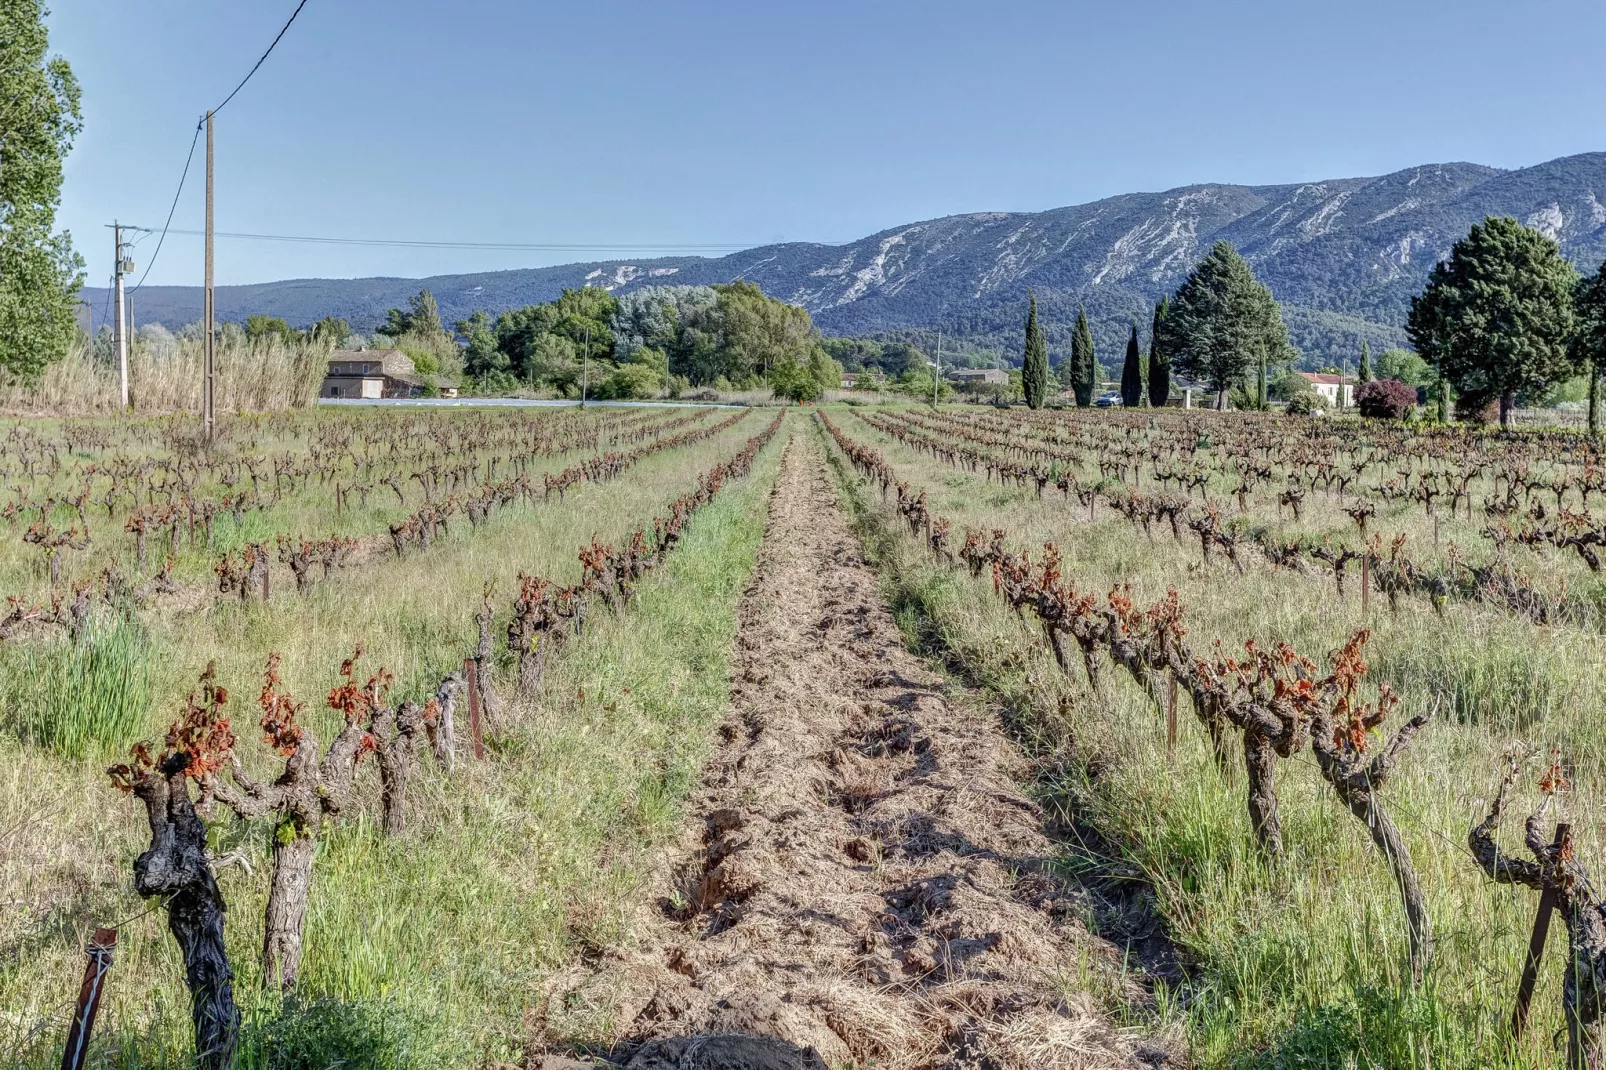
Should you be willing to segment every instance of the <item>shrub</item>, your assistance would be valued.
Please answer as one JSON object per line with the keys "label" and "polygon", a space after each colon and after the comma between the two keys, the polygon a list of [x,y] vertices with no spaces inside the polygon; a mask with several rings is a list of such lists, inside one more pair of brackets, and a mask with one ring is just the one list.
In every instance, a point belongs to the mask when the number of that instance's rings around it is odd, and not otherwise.
{"label": "shrub", "polygon": [[1455,420],[1476,424],[1489,424],[1499,422],[1499,398],[1470,394],[1454,395],[1453,402]]}
{"label": "shrub", "polygon": [[467,388],[466,392],[475,396],[496,397],[511,395],[521,387],[520,381],[507,371],[491,370],[480,376],[470,378],[466,384]]}
{"label": "shrub", "polygon": [[825,387],[810,371],[808,367],[792,361],[779,362],[771,369],[769,377],[771,387],[776,398],[802,403],[820,400],[824,396]]}
{"label": "shrub", "polygon": [[1407,415],[1417,403],[1417,392],[1415,387],[1395,379],[1377,379],[1361,385],[1354,396],[1361,416],[1385,419],[1400,419]]}
{"label": "shrub", "polygon": [[430,1070],[447,1064],[426,1040],[423,1023],[394,1003],[371,1001],[344,1001],[330,997],[303,999],[291,996],[270,1017],[247,1023],[239,1060],[242,1070],[332,1070]]}
{"label": "shrub", "polygon": [[1314,391],[1306,390],[1297,392],[1290,397],[1285,411],[1289,415],[1309,416],[1320,409],[1320,398]]}
{"label": "shrub", "polygon": [[592,396],[600,400],[627,400],[651,398],[662,388],[663,380],[651,367],[643,364],[627,364],[619,367],[600,382],[592,392]]}

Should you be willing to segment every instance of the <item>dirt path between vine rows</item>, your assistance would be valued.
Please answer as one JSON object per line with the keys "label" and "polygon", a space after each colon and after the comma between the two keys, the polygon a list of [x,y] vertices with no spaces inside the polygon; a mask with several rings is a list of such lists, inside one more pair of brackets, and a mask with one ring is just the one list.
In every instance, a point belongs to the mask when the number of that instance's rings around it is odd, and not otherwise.
{"label": "dirt path between vine rows", "polygon": [[[817,434],[800,427],[785,448],[754,580],[743,599],[733,657],[732,715],[688,807],[688,828],[643,901],[639,944],[611,952],[555,1000],[607,1005],[619,1039],[609,1058],[634,1070],[848,1066],[903,1070],[971,1067],[1004,1070],[1178,1065],[1105,1019],[1077,979],[1115,975],[1120,952],[1087,932],[1080,920],[1082,899],[1045,870],[1052,848],[1041,814],[1018,786],[1027,769],[995,719],[910,654],[847,519]],[[535,1067],[591,1065],[535,1055]]]}

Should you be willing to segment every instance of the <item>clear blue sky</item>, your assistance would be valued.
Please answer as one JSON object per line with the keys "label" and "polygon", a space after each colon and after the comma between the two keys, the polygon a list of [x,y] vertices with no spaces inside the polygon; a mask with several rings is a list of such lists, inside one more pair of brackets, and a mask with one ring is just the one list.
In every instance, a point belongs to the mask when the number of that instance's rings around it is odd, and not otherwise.
{"label": "clear blue sky", "polygon": [[[950,0],[544,3],[528,0],[311,0],[276,52],[217,121],[217,229],[256,233],[653,247],[852,238],[923,217],[982,210],[1034,210],[1204,181],[1266,183],[1383,173],[1423,162],[1464,160],[1511,168],[1606,147],[1606,101],[1598,64],[1606,11],[1601,1],[1390,0],[1386,2],[954,2]],[[68,163],[62,215],[99,286],[110,271],[110,220],[161,226],[198,116],[242,78],[295,6],[293,0],[54,0],[51,47],[71,61],[84,87],[85,129]],[[615,252],[502,252],[343,247],[219,240],[219,284],[304,276],[425,275],[615,257]],[[200,239],[170,235],[151,282],[200,283]],[[199,152],[173,226],[198,230],[202,214]],[[135,252],[142,272],[155,238]]]}

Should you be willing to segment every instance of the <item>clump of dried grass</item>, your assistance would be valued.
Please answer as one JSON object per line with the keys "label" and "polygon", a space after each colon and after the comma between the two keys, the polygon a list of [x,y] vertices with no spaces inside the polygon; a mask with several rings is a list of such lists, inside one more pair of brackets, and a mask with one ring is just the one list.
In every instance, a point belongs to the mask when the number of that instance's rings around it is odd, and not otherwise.
{"label": "clump of dried grass", "polygon": [[[329,344],[312,341],[287,342],[275,336],[252,341],[232,331],[223,331],[216,345],[214,403],[219,411],[266,411],[309,406],[315,402],[319,385],[327,366]],[[119,404],[119,377],[115,361],[100,359],[87,341],[80,340],[62,360],[50,365],[35,383],[0,382],[0,408],[12,411],[74,415],[117,411]],[[129,353],[130,398],[135,411],[146,413],[200,410],[203,364],[202,338],[178,337],[161,346],[136,343]]]}

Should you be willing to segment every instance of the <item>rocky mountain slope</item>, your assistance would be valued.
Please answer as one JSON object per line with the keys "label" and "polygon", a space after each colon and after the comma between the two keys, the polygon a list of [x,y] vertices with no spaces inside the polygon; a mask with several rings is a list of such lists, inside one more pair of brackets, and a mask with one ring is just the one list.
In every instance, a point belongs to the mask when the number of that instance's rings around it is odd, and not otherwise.
{"label": "rocky mountain slope", "polygon": [[[1591,271],[1606,258],[1606,153],[1590,153],[1509,172],[1467,163],[1426,165],[1379,177],[1262,187],[1204,184],[1158,193],[1132,194],[1036,213],[984,212],[907,224],[838,247],[798,243],[761,247],[722,257],[611,261],[428,279],[297,280],[218,289],[220,318],[267,312],[301,325],[331,313],[368,327],[424,285],[435,293],[448,322],[480,307],[496,311],[551,298],[565,286],[600,285],[618,292],[656,283],[708,283],[750,278],[772,294],[802,304],[829,333],[858,334],[942,327],[955,341],[1017,358],[1025,293],[1035,288],[1049,323],[1051,349],[1067,347],[1075,306],[1084,302],[1094,323],[1102,359],[1112,364],[1133,318],[1144,328],[1152,300],[1173,289],[1212,242],[1224,238],[1239,248],[1284,305],[1294,339],[1312,365],[1353,359],[1363,337],[1377,347],[1402,344],[1405,311],[1433,265],[1474,223],[1489,215],[1512,215],[1558,239],[1573,262]],[[195,287],[146,287],[138,297],[139,319],[175,326],[198,318],[201,297]]]}

